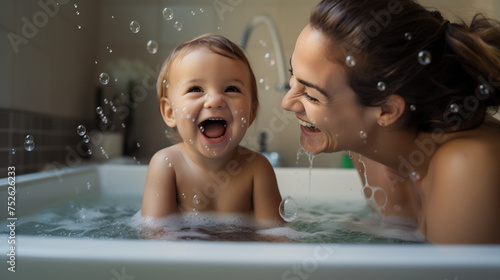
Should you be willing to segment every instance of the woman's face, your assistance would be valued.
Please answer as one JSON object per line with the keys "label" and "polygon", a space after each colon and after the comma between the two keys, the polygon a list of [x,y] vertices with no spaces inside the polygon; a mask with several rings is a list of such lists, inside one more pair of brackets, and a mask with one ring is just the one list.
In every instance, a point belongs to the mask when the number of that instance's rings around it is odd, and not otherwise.
{"label": "woman's face", "polygon": [[304,29],[297,40],[291,63],[292,76],[290,80],[290,89],[282,101],[282,107],[287,110],[295,112],[296,116],[299,120],[301,131],[300,142],[303,148],[309,153],[316,154],[323,152],[335,152],[345,150],[359,151],[369,143],[371,133],[376,125],[376,118],[379,111],[378,107],[367,107],[360,105],[354,92],[349,85],[344,70],[345,65],[332,62],[329,58],[341,55],[356,55],[350,54],[334,53],[329,40],[318,30],[314,29],[308,25]]}

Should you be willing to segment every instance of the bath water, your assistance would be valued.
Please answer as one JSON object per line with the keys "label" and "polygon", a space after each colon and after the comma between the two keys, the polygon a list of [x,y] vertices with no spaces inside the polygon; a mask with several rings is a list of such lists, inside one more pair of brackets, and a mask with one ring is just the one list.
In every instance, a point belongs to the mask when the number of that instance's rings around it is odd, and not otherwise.
{"label": "bath water", "polygon": [[[256,230],[250,218],[246,216],[210,214],[199,213],[158,219],[160,226],[151,231],[140,226],[147,222],[139,214],[142,196],[122,196],[97,194],[92,196],[54,204],[32,214],[18,218],[16,231],[18,235],[69,237],[96,239],[134,239],[151,238],[171,240],[213,240],[236,241],[265,241],[323,243],[407,243],[422,242],[423,239],[414,225],[400,226],[389,225],[372,215],[365,202],[347,203],[347,202],[313,205],[300,210],[297,219],[280,227],[261,230]],[[2,221],[0,225],[0,235],[8,235],[7,221]]]}

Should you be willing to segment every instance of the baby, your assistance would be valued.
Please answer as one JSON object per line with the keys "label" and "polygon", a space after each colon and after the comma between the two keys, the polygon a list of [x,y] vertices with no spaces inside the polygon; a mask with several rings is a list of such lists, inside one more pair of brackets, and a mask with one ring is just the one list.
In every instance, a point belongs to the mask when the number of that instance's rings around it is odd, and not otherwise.
{"label": "baby", "polygon": [[281,221],[279,210],[281,198],[273,168],[264,156],[239,145],[249,127],[256,117],[258,103],[256,81],[246,56],[238,46],[222,36],[206,34],[184,43],[173,50],[162,67],[157,84],[161,115],[168,126],[176,129],[182,141],[159,151],[153,156],[150,162],[145,185],[141,213],[145,217],[163,217],[178,213],[189,213],[208,212],[249,214],[254,216],[257,221]]}

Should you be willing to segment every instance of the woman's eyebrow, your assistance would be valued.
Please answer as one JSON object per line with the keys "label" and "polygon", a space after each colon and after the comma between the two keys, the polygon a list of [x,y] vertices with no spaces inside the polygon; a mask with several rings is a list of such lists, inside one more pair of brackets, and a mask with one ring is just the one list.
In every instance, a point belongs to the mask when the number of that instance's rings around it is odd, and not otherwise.
{"label": "woman's eyebrow", "polygon": [[[308,87],[313,88],[317,90],[322,94],[327,97],[328,97],[326,90],[323,89],[318,86],[311,83],[298,78],[296,78],[297,81],[302,84]],[[292,60],[292,59],[291,57],[289,62],[290,64],[290,70],[293,76],[293,69],[291,64]]]}
{"label": "woman's eyebrow", "polygon": [[327,91],[323,89],[318,86],[308,82],[301,79],[296,78],[297,81],[302,84],[306,86],[307,87],[313,88],[317,90],[322,94],[327,97],[328,97]]}

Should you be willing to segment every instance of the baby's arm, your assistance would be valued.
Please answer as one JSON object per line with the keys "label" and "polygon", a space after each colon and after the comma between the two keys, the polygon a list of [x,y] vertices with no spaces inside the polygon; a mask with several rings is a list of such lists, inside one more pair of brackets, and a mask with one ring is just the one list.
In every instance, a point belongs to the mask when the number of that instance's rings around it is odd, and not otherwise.
{"label": "baby's arm", "polygon": [[142,202],[141,215],[145,217],[162,217],[179,212],[177,204],[175,174],[174,167],[169,167],[165,159],[168,155],[168,149],[163,149],[156,153],[152,158],[149,165]]}
{"label": "baby's arm", "polygon": [[255,169],[253,187],[253,208],[255,219],[262,221],[277,221],[281,222],[283,221],[279,213],[279,206],[282,199],[279,191],[277,182],[273,167],[271,165],[264,156],[257,154],[253,160],[252,165]]}

